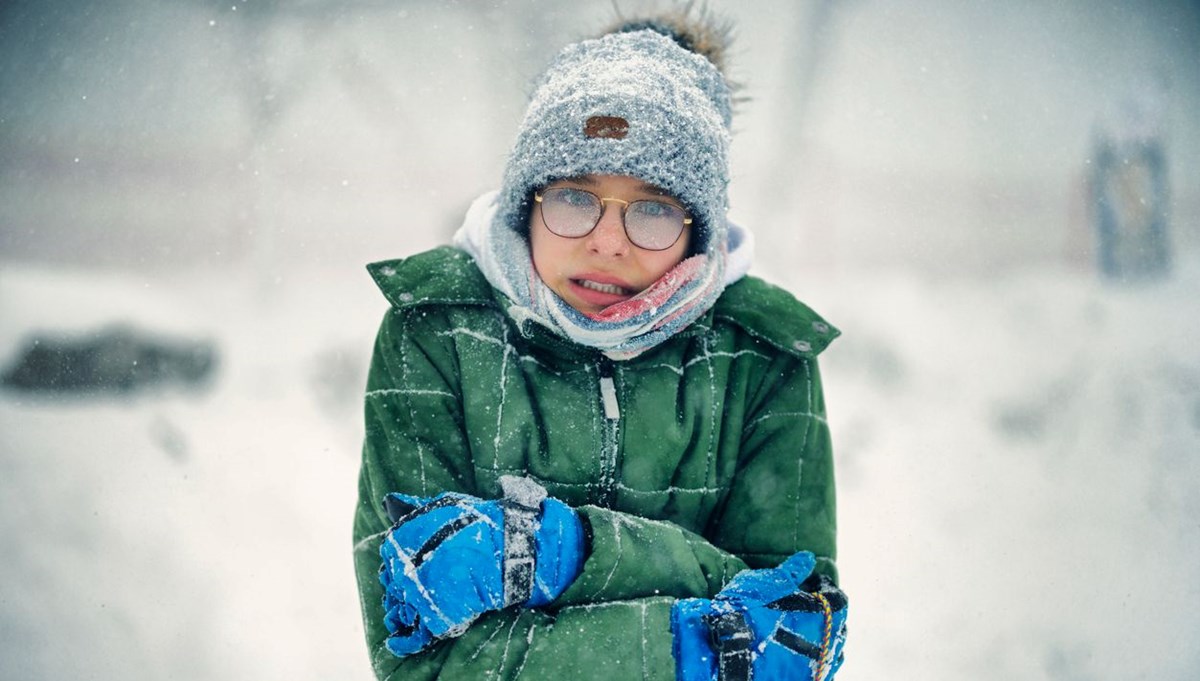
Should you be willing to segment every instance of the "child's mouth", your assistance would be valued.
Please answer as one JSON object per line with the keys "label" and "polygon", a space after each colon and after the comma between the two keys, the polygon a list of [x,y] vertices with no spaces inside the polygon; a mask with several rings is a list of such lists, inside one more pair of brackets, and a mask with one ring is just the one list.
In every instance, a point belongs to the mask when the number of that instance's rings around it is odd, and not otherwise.
{"label": "child's mouth", "polygon": [[585,279],[574,279],[574,283],[584,288],[606,294],[621,296],[628,296],[634,292],[617,285],[597,282]]}

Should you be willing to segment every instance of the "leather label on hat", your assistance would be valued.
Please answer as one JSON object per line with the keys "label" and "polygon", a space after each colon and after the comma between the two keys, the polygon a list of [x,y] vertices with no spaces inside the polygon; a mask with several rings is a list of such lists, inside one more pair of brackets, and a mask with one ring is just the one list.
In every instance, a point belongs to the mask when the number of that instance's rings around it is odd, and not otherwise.
{"label": "leather label on hat", "polygon": [[629,123],[625,118],[610,116],[592,116],[586,120],[584,131],[585,135],[590,138],[624,139],[628,135]]}

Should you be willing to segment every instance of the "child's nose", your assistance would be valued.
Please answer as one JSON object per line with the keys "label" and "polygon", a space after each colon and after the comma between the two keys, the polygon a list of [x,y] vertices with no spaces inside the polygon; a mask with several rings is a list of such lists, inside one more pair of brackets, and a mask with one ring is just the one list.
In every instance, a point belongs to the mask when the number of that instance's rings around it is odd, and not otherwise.
{"label": "child's nose", "polygon": [[631,245],[628,240],[623,223],[622,208],[621,204],[606,203],[600,219],[596,226],[588,237],[588,248],[599,255],[612,256],[622,256],[628,253]]}

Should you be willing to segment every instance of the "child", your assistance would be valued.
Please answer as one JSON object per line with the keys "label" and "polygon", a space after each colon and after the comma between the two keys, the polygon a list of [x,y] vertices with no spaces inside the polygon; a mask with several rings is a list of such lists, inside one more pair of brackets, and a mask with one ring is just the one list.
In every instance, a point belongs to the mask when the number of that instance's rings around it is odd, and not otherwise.
{"label": "child", "polygon": [[366,436],[354,528],[356,568],[372,662],[379,679],[829,679],[840,664],[847,602],[836,586],[834,492],[831,450],[816,356],[838,333],[788,293],[747,275],[752,244],[749,232],[726,222],[731,92],[719,68],[721,31],[686,16],[631,22],[597,39],[568,46],[540,79],[507,165],[501,190],[475,201],[451,247],[369,267],[391,306],[379,332],[366,394]]}

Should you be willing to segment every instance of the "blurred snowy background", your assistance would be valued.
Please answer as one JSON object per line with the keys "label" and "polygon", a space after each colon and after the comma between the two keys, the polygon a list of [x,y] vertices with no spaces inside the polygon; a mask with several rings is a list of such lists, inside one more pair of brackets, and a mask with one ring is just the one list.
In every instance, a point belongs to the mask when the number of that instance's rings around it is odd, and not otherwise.
{"label": "blurred snowy background", "polygon": [[[597,31],[614,16],[611,2],[310,0],[8,0],[0,5],[0,370],[10,385],[0,388],[0,679],[369,679],[351,567],[349,534],[361,427],[358,402],[373,333],[385,307],[361,266],[445,242],[471,198],[496,184],[532,79],[562,44]],[[1200,679],[1200,182],[1200,2],[870,0],[710,2],[737,25],[731,75],[746,84],[735,122],[733,216],[759,233],[757,273],[789,287],[846,333],[823,357],[839,469],[842,578],[853,604],[845,679]],[[140,384],[65,391],[22,390],[14,372],[36,336],[42,348],[115,339],[118,366],[141,362]],[[1105,183],[1118,187],[1124,219],[1165,225],[1170,259],[1101,272]]]}

